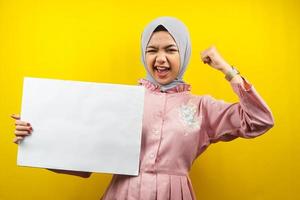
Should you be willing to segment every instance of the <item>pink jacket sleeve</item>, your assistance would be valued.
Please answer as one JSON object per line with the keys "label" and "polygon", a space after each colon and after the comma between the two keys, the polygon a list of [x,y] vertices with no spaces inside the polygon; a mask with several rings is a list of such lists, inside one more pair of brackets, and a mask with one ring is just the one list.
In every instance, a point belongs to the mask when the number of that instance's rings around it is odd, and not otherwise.
{"label": "pink jacket sleeve", "polygon": [[210,96],[204,96],[203,102],[204,118],[205,123],[204,123],[206,132],[211,144],[220,141],[229,141],[234,139],[238,137],[249,138],[253,138],[258,136],[264,133],[268,130],[273,127],[274,123],[274,119],[272,113],[270,109],[252,85],[243,78],[244,84],[234,83],[230,83],[234,91],[238,96],[240,101],[237,103],[227,103],[221,100],[217,100]]}

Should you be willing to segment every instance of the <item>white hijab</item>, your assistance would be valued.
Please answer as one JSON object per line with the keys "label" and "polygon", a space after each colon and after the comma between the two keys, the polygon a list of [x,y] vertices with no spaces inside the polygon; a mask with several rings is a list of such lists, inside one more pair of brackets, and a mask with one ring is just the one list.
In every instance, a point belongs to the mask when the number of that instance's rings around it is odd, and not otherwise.
{"label": "white hijab", "polygon": [[[190,58],[191,52],[191,44],[190,39],[189,32],[186,26],[179,20],[173,17],[159,17],[150,22],[145,28],[142,34],[141,40],[142,60],[147,73],[146,79],[157,85],[159,85],[161,89],[161,91],[165,91],[174,87],[178,84],[185,82],[182,80],[184,72],[185,72]],[[177,78],[170,83],[165,85],[161,85],[154,79],[148,70],[146,65],[145,58],[146,48],[148,44],[153,32],[159,25],[161,25],[168,30],[169,34],[172,36],[176,43],[179,50],[180,58],[180,70]]]}

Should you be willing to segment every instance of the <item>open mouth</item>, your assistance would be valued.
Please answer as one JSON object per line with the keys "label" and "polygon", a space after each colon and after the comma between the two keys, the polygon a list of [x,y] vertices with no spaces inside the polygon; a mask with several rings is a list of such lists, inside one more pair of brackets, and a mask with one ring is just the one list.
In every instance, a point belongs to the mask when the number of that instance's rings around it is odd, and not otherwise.
{"label": "open mouth", "polygon": [[154,69],[157,75],[161,78],[165,77],[167,75],[171,68],[170,67],[162,66],[155,66]]}

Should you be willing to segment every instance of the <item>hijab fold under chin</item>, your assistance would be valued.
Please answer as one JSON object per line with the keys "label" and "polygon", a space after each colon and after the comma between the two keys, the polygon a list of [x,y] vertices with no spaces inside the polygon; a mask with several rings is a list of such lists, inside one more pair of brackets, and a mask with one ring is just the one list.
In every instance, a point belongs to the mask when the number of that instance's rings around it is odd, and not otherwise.
{"label": "hijab fold under chin", "polygon": [[[178,84],[185,82],[182,79],[187,67],[190,58],[191,52],[191,46],[189,32],[186,26],[179,20],[173,17],[160,17],[155,19],[148,24],[144,30],[142,34],[141,42],[142,48],[141,46],[142,52],[142,61],[146,70],[147,74],[146,79],[157,85],[159,85],[161,89],[161,91],[165,91],[174,87]],[[161,85],[154,79],[147,68],[145,60],[145,54],[147,45],[150,39],[153,32],[159,25],[161,25],[166,28],[175,41],[179,50],[180,58],[180,69],[177,78],[170,83],[165,85]]]}

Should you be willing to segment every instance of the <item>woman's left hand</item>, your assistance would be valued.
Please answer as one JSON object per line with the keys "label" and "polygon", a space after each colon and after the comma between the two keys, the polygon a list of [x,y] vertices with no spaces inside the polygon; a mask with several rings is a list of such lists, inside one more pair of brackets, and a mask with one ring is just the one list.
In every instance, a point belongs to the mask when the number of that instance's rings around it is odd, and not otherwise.
{"label": "woman's left hand", "polygon": [[220,54],[217,50],[215,46],[211,46],[211,47],[201,52],[201,58],[204,63],[209,65],[214,68],[220,71],[221,71],[226,74],[227,71],[231,69],[231,65],[228,64]]}

